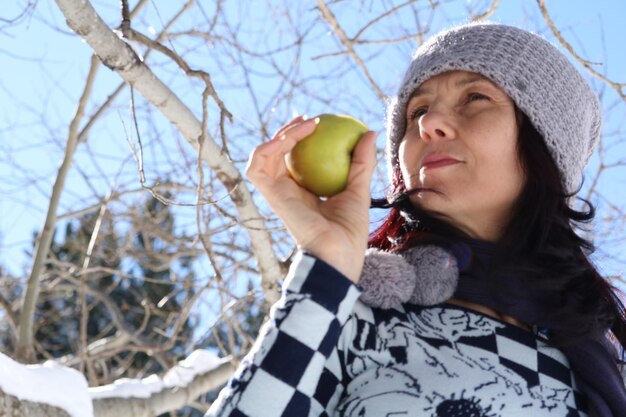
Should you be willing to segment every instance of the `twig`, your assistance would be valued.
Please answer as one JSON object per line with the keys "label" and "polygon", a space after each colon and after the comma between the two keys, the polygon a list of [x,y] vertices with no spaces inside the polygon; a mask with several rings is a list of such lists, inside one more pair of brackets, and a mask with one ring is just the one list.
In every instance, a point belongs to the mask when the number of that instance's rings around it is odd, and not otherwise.
{"label": "twig", "polygon": [[354,42],[357,42],[361,35],[370,27],[374,24],[386,17],[394,13],[398,10],[415,2],[417,0],[408,0],[406,2],[396,6],[372,20],[362,27],[350,40]]}
{"label": "twig", "polygon": [[594,63],[584,59],[577,54],[569,42],[566,41],[558,29],[549,15],[545,2],[545,0],[537,0],[541,12],[546,22],[554,35],[565,49],[569,51],[571,55],[593,75],[613,88],[621,98],[622,100],[626,101],[626,93],[623,91],[626,87],[626,83],[618,83],[608,79],[607,77],[597,71],[593,67]]}
{"label": "twig", "polygon": [[210,93],[208,89],[205,89],[202,96],[202,108],[203,112],[202,117],[202,133],[199,139],[199,146],[197,160],[197,168],[199,180],[197,190],[196,224],[199,239],[207,255],[219,282],[224,282],[217,265],[211,242],[206,239],[202,226],[202,206],[201,204],[204,187],[204,176],[203,161],[201,156],[203,147],[206,140],[206,136],[208,119],[207,105],[208,97]]}
{"label": "twig", "polygon": [[[205,89],[203,93],[203,105],[206,110],[205,95],[211,97],[217,105],[220,110],[220,135],[222,139],[221,153],[231,159],[228,149],[227,142],[225,124],[226,119],[233,122],[233,116],[219,96],[212,83],[210,74],[204,71],[191,69],[188,63],[178,54],[156,40],[151,39],[141,33],[136,31],[130,27],[130,22],[123,11],[123,18],[120,28],[125,38],[139,42],[151,49],[159,51],[171,59],[189,76],[199,78],[205,83]],[[149,189],[145,184],[145,178],[141,154],[137,160],[140,165],[140,174],[142,186]],[[134,110],[133,90],[131,85],[131,100],[133,100],[133,117],[137,133],[139,146],[141,152],[141,141],[139,136],[139,132]],[[174,202],[156,194],[153,190],[150,190],[155,197],[165,204],[170,204]],[[228,194],[234,192],[238,184],[235,184]],[[189,1],[183,8],[187,8],[193,2]],[[209,201],[202,204],[215,204],[215,201]],[[203,123],[203,133],[206,129],[206,123]],[[123,4],[126,4],[126,0],[123,0]],[[220,200],[227,197],[223,196]]]}
{"label": "twig", "polygon": [[496,11],[499,6],[500,0],[493,0],[492,4],[491,4],[490,8],[481,14],[476,16],[473,16],[471,20],[474,22],[476,22],[490,18]]}
{"label": "twig", "polygon": [[335,16],[328,7],[324,0],[317,0],[318,7],[322,14],[322,16],[328,23],[339,38],[342,44],[346,47],[347,51],[353,58],[361,69],[380,99],[384,101],[386,99],[386,95],[382,91],[376,83],[361,58],[356,52],[354,48],[354,41],[348,37],[341,27]]}
{"label": "twig", "polygon": [[[421,43],[423,39],[423,33],[419,33],[414,35],[408,35],[403,37],[391,39],[371,40],[355,40],[354,44],[362,45],[371,44],[386,44],[402,42],[409,40],[414,39]],[[345,55],[349,53],[349,51],[338,51],[336,52],[317,55],[312,57],[311,60],[316,60],[329,57]]]}
{"label": "twig", "polygon": [[209,91],[209,94],[221,110],[226,116],[232,123],[233,117],[215,90],[212,83],[210,74],[204,71],[191,69],[191,68],[183,58],[162,44],[149,38],[141,33],[129,27],[123,34],[125,38],[142,43],[146,46],[156,50],[167,56],[171,59],[184,71],[186,75],[198,78],[204,81],[206,87]]}
{"label": "twig", "polygon": [[[130,87],[131,109],[131,113],[133,121],[133,127],[135,128],[135,132],[137,136],[138,152],[136,155],[136,158],[140,175],[140,182],[142,186],[146,183],[143,162],[143,146],[140,133],[136,114],[136,110],[134,94],[134,89],[132,85]],[[134,144],[130,146],[134,148]]]}
{"label": "twig", "polygon": [[121,7],[122,19],[120,27],[120,28],[123,33],[125,29],[126,30],[130,29],[131,20],[130,15],[129,9],[128,0],[121,0]]}
{"label": "twig", "polygon": [[216,41],[223,42],[244,53],[244,54],[259,58],[275,55],[289,50],[300,45],[306,36],[315,26],[313,23],[312,25],[300,34],[299,34],[293,42],[273,49],[262,51],[257,51],[249,49],[225,37],[218,35],[214,35],[195,29],[168,34],[169,39],[186,36],[194,36],[199,37],[211,42]]}
{"label": "twig", "polygon": [[[17,22],[25,16],[30,11],[34,10],[36,5],[36,1],[31,1],[29,0],[29,1],[24,8],[16,17],[7,19],[5,18],[0,17],[0,22],[3,22],[8,24],[8,25],[17,23]],[[1,27],[0,27],[1,30],[3,28]]]}
{"label": "twig", "polygon": [[[96,383],[96,374],[88,354],[88,325],[89,311],[85,289],[87,282],[87,273],[80,276],[79,298],[81,307],[80,326],[80,331],[79,352],[81,360],[80,367],[81,372],[84,372],[84,367],[86,367],[89,379],[92,383]],[[85,255],[82,267],[83,270],[87,269],[89,266],[94,247],[101,228],[102,222],[107,209],[107,205],[111,196],[111,191],[101,205],[100,211],[96,220]]]}

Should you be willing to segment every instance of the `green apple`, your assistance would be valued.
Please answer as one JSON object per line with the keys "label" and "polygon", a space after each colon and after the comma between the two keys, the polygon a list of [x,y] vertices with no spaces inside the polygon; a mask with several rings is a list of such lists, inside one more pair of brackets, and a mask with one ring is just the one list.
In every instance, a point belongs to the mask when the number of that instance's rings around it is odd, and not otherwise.
{"label": "green apple", "polygon": [[347,184],[353,150],[363,134],[368,131],[368,127],[357,119],[345,115],[321,114],[319,118],[319,122],[314,132],[300,141],[285,157],[286,166],[293,179],[300,185],[318,196],[330,197],[344,190]]}

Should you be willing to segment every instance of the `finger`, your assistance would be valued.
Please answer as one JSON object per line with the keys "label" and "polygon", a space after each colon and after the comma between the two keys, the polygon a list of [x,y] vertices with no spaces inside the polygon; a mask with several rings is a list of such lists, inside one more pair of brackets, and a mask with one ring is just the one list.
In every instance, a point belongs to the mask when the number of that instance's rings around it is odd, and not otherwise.
{"label": "finger", "polygon": [[246,174],[250,180],[254,183],[260,179],[275,179],[281,175],[286,175],[286,169],[284,160],[284,156],[295,146],[298,141],[309,135],[314,131],[319,119],[311,119],[291,126],[282,136],[275,138],[271,141],[260,145],[251,152],[246,169]]}
{"label": "finger", "polygon": [[251,151],[245,171],[247,178],[258,186],[261,177],[266,176],[275,177],[272,172],[267,172],[266,167],[275,167],[277,162],[282,163],[282,157],[280,157],[280,148],[283,146],[280,140],[273,140],[258,146]]}
{"label": "finger", "polygon": [[291,121],[284,125],[279,128],[272,137],[272,139],[277,138],[278,138],[283,135],[285,130],[293,126],[294,125],[302,122],[308,120],[308,116],[306,115],[299,115],[291,120]]}
{"label": "finger", "polygon": [[285,153],[292,149],[296,144],[297,142],[313,133],[320,120],[319,117],[312,119],[308,119],[299,123],[297,123],[287,127],[278,138],[281,141],[285,142]]}
{"label": "finger", "polygon": [[348,180],[348,188],[363,196],[369,196],[370,192],[371,180],[376,163],[376,132],[370,131],[364,134],[357,144],[353,152],[350,170]]}

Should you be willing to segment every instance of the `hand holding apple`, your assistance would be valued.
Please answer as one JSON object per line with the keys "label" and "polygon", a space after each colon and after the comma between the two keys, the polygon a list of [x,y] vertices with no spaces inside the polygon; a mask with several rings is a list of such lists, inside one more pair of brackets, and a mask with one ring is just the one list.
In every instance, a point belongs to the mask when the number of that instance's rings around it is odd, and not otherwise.
{"label": "hand holding apple", "polygon": [[367,125],[349,116],[329,114],[321,114],[315,131],[300,141],[285,157],[286,166],[292,177],[297,183],[318,196],[330,197],[344,190],[347,184],[350,167],[352,152],[364,133],[368,131]]}
{"label": "hand holding apple", "polygon": [[299,185],[288,171],[285,156],[307,137],[313,133],[321,122],[318,118],[310,119],[300,116],[280,128],[270,141],[257,146],[251,153],[246,170],[247,177],[256,188],[265,198],[274,212],[281,220],[293,237],[299,249],[311,253],[334,267],[354,282],[358,282],[363,264],[369,231],[370,184],[376,160],[375,132],[366,132],[353,149],[352,158],[348,160],[348,179],[346,189],[330,198],[322,199]]}

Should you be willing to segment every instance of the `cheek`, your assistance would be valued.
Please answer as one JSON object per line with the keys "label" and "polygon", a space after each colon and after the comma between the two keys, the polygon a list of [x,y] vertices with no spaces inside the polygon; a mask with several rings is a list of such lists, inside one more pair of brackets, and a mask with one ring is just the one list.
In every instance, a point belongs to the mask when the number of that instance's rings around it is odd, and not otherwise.
{"label": "cheek", "polygon": [[510,142],[506,150],[506,157],[503,157],[502,161],[506,161],[504,168],[507,172],[511,182],[512,182],[513,186],[519,186],[519,184],[523,184],[525,181],[525,175],[520,159],[518,148],[517,145],[518,137],[517,130],[511,134],[513,138]]}
{"label": "cheek", "polygon": [[512,165],[511,169],[511,173],[516,184],[515,185],[516,191],[516,195],[519,195],[526,183],[526,174],[518,158],[515,158]]}
{"label": "cheek", "polygon": [[419,177],[419,171],[418,162],[421,149],[418,142],[409,140],[401,142],[398,152],[398,158],[402,177],[402,181],[407,188],[411,188],[416,185]]}
{"label": "cheek", "polygon": [[480,171],[482,181],[490,184],[493,189],[498,190],[506,195],[519,194],[525,182],[525,175],[520,162],[516,145],[516,140],[511,139],[509,142],[504,143],[500,142],[499,146],[494,143],[490,150],[482,153],[482,168]]}
{"label": "cheek", "polygon": [[402,141],[400,145],[398,151],[398,158],[401,172],[403,179],[406,179],[409,170],[412,165],[412,162],[410,157],[411,153],[411,147],[407,141]]}

